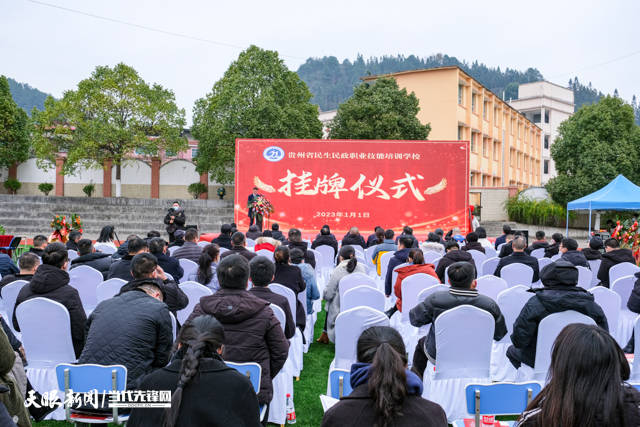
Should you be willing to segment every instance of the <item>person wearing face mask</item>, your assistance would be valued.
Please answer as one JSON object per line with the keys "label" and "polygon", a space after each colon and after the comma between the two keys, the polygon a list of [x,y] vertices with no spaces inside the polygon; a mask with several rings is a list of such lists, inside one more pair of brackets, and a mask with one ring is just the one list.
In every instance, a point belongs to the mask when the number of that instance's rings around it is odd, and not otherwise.
{"label": "person wearing face mask", "polygon": [[178,230],[183,230],[186,222],[185,214],[183,209],[178,201],[174,201],[171,208],[170,208],[165,216],[164,220],[164,224],[167,225],[166,230],[169,236],[169,241],[172,242],[175,240],[174,232]]}

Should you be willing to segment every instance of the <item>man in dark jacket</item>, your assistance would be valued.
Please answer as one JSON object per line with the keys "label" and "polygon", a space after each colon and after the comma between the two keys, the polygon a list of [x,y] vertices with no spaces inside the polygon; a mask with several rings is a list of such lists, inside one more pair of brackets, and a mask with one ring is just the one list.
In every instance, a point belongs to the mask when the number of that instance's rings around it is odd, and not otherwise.
{"label": "man in dark jacket", "polygon": [[541,273],[543,288],[528,290],[534,294],[525,305],[514,323],[513,331],[511,338],[513,345],[509,347],[506,354],[515,368],[519,368],[522,363],[534,368],[539,323],[546,317],[552,314],[569,310],[573,310],[590,317],[603,329],[608,330],[607,319],[601,307],[595,302],[592,294],[578,286],[578,270],[574,265],[567,261],[561,259],[544,267]]}
{"label": "man in dark jacket", "polygon": [[478,234],[474,232],[471,232],[466,235],[465,241],[466,239],[467,244],[460,249],[464,251],[475,250],[476,250],[484,254],[485,250],[481,243],[479,243],[478,238],[479,240]]}
{"label": "man in dark jacket", "polygon": [[157,265],[154,255],[142,253],[135,256],[131,263],[134,279],[122,288],[118,295],[99,304],[91,314],[87,323],[87,343],[78,361],[81,365],[86,363],[106,365],[122,364],[127,368],[127,388],[136,388],[139,379],[153,370],[166,366],[169,360],[173,337],[171,316],[165,303],[162,283],[156,276]]}
{"label": "man in dark jacket", "polygon": [[250,226],[246,234],[246,239],[251,239],[255,241],[257,238],[262,236],[262,232],[258,229],[258,226],[254,224]]}
{"label": "man in dark jacket", "polygon": [[221,227],[221,232],[218,237],[212,240],[212,244],[213,243],[217,244],[220,248],[232,249],[231,242],[231,229],[232,229],[230,224],[223,224]]}
{"label": "man in dark jacket", "polygon": [[[602,253],[601,251],[604,247],[602,240],[599,236],[593,236],[589,241],[588,247],[582,249],[581,253],[582,252],[587,260],[587,261],[594,260],[598,260],[602,259]],[[599,273],[596,270],[595,274]]]}
{"label": "man in dark jacket", "polygon": [[18,274],[20,270],[19,269],[8,255],[4,253],[0,253],[0,276],[4,277],[5,276]]}
{"label": "man in dark jacket", "polygon": [[568,238],[564,238],[561,243],[559,251],[562,254],[560,258],[571,263],[575,266],[582,266],[587,268],[591,268],[590,267],[586,258],[582,252],[577,250],[578,248],[578,244],[576,240]]}
{"label": "man in dark jacket", "polygon": [[199,258],[202,253],[202,248],[197,244],[198,236],[198,231],[194,228],[190,228],[186,230],[184,239],[185,241],[183,245],[178,249],[173,252],[172,256],[177,259],[188,259],[196,263],[198,263]]}
{"label": "man in dark jacket", "polygon": [[175,281],[179,281],[184,276],[184,270],[180,265],[178,260],[166,254],[167,250],[167,244],[165,240],[161,238],[154,238],[149,241],[149,252],[155,256],[159,265],[163,270],[164,272],[169,274],[173,277]]}
{"label": "man in dark jacket", "polygon": [[244,234],[240,232],[237,232],[232,235],[231,243],[232,241],[232,249],[222,254],[220,258],[222,259],[228,256],[234,255],[240,255],[249,261],[258,255],[257,254],[246,249],[246,240]]}
{"label": "man in dark jacket", "polygon": [[[20,291],[17,297],[15,307],[24,302],[34,298],[41,297],[48,298],[65,306],[69,312],[72,341],[76,357],[81,354],[85,341],[85,325],[87,320],[85,312],[77,290],[69,285],[70,278],[67,272],[68,254],[66,247],[61,243],[52,243],[45,248],[42,255],[42,265],[39,266],[29,284],[24,286]],[[15,331],[20,331],[14,307],[12,320]]]}
{"label": "man in dark jacket", "polygon": [[392,277],[393,269],[399,265],[407,262],[408,255],[411,249],[412,241],[408,236],[402,236],[398,241],[398,250],[394,252],[394,254],[389,260],[389,261],[385,278],[385,294],[388,298],[392,294],[393,290]]}
{"label": "man in dark jacket", "polygon": [[119,278],[126,281],[129,281],[133,279],[131,272],[131,262],[134,256],[143,252],[148,252],[148,243],[144,240],[137,237],[128,241],[128,254],[124,256],[119,260],[111,264],[108,274],[108,278]]}
{"label": "man in dark jacket", "polygon": [[30,247],[29,252],[33,253],[40,257],[42,257],[42,255],[48,243],[48,240],[46,236],[42,235],[36,235],[33,239],[33,243],[31,249]]}
{"label": "man in dark jacket", "polygon": [[298,248],[304,252],[305,256],[305,263],[310,264],[315,270],[316,264],[315,257],[314,253],[308,250],[308,243],[302,240],[302,234],[300,230],[294,228],[289,230],[288,235],[288,241],[284,244],[290,248],[288,249]]}
{"label": "man in dark jacket", "polygon": [[380,226],[376,226],[374,229],[374,233],[369,235],[366,242],[367,248],[373,246],[377,243],[377,237],[376,233],[379,231],[385,232],[384,228]]}
{"label": "man in dark jacket", "polygon": [[498,341],[506,335],[507,330],[504,318],[497,303],[489,297],[479,294],[476,288],[475,267],[467,262],[457,262],[451,265],[448,272],[451,288],[446,291],[435,292],[411,310],[409,314],[410,323],[416,327],[432,324],[428,335],[418,341],[414,355],[413,368],[422,378],[428,360],[435,364],[436,356],[435,321],[439,315],[448,310],[461,305],[472,305],[486,311],[492,315],[495,321],[494,340]]}
{"label": "man in dark jacket", "polygon": [[347,235],[346,234],[342,241],[342,246],[352,245],[353,246],[360,246],[364,249],[366,247],[366,243],[363,237],[361,236],[357,227],[352,227]]}
{"label": "man in dark jacket", "polygon": [[635,263],[635,259],[630,249],[622,248],[621,249],[618,240],[611,238],[604,241],[605,248],[605,252],[602,256],[602,260],[597,276],[600,281],[602,286],[609,288],[610,287],[609,278],[609,270],[615,265],[625,262]]}
{"label": "man in dark jacket", "polygon": [[525,250],[526,255],[530,255],[532,251],[537,249],[541,249],[541,248],[546,250],[549,246],[549,244],[546,240],[545,236],[545,232],[541,230],[535,232],[535,234],[536,240],[531,243]]}
{"label": "man in dark jacket", "polygon": [[274,222],[271,226],[272,233],[272,237],[275,239],[281,241],[279,242],[283,242],[285,241],[285,237],[279,228],[279,224]]}
{"label": "man in dark jacket", "polygon": [[508,256],[512,254],[513,252],[512,242],[515,237],[522,236],[522,233],[517,232],[519,233],[515,234],[507,234],[505,244],[502,245],[498,254],[498,258],[503,258]]}
{"label": "man in dark jacket", "polygon": [[67,249],[72,250],[78,251],[78,243],[79,241],[82,237],[82,233],[78,230],[73,229],[75,230],[71,230],[68,236],[68,240],[66,244]]}
{"label": "man in dark jacket", "polygon": [[97,252],[93,246],[92,241],[88,239],[82,239],[77,243],[78,251],[78,257],[71,261],[71,270],[79,266],[84,265],[91,267],[99,271],[103,275],[103,279],[107,280],[110,268],[114,260],[111,255],[100,252]]}
{"label": "man in dark jacket", "polygon": [[312,249],[316,249],[318,247],[324,245],[332,247],[334,250],[334,258],[338,251],[338,243],[335,237],[331,235],[329,227],[323,226],[320,231],[320,235],[316,237],[311,246]]}
{"label": "man in dark jacket", "polygon": [[438,263],[436,271],[441,283],[445,283],[445,276],[446,268],[455,263],[460,262],[468,262],[475,266],[473,258],[468,252],[460,250],[458,244],[453,240],[445,242],[445,254]]}
{"label": "man in dark jacket", "polygon": [[515,238],[512,242],[513,253],[507,257],[501,258],[494,273],[495,276],[500,277],[501,270],[508,265],[518,263],[527,265],[533,269],[533,274],[532,283],[539,281],[539,266],[537,258],[525,254],[524,250],[526,247],[526,242],[523,236],[520,236]]}
{"label": "man in dark jacket", "polygon": [[213,295],[202,297],[187,321],[203,314],[210,314],[222,323],[226,335],[222,357],[226,360],[236,362],[258,362],[262,368],[260,389],[258,400],[260,404],[266,404],[271,401],[273,394],[272,380],[282,368],[288,356],[289,344],[282,330],[279,322],[269,307],[269,303],[246,290],[249,276],[249,264],[246,259],[238,255],[232,255],[221,260],[216,271],[221,289]]}
{"label": "man in dark jacket", "polygon": [[504,224],[503,227],[503,234],[500,236],[496,238],[494,245],[496,250],[497,250],[500,244],[505,243],[506,243],[506,238],[508,234],[512,234],[512,232],[511,228],[508,224]]}
{"label": "man in dark jacket", "polygon": [[545,257],[550,258],[558,254],[560,245],[563,238],[563,235],[560,233],[554,233],[552,236],[552,242],[545,250]]}
{"label": "man in dark jacket", "polygon": [[165,226],[166,224],[166,230],[169,236],[169,241],[171,242],[175,241],[174,232],[180,229],[184,229],[186,219],[184,211],[181,207],[178,201],[174,201],[171,207],[165,216],[164,221]]}
{"label": "man in dark jacket", "polygon": [[396,242],[398,242],[400,238],[404,236],[409,237],[412,241],[410,248],[418,248],[418,241],[413,234],[413,230],[412,228],[408,226],[403,226],[403,231],[400,235],[396,237]]}
{"label": "man in dark jacket", "polygon": [[0,281],[0,290],[6,285],[14,281],[21,280],[30,281],[35,273],[40,264],[40,259],[36,255],[32,253],[26,252],[21,255],[18,261],[19,273],[13,274],[3,275]]}
{"label": "man in dark jacket", "polygon": [[296,327],[287,298],[271,291],[268,286],[273,280],[275,273],[275,267],[273,262],[264,256],[257,256],[250,261],[250,275],[253,286],[249,292],[262,299],[278,306],[285,312],[285,324],[284,332],[287,339],[294,337]]}

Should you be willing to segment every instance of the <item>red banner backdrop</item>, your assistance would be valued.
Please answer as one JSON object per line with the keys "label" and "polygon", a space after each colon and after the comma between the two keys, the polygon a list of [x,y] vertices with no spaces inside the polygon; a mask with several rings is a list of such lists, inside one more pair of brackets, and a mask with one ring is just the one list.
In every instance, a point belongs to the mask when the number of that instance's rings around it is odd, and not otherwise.
{"label": "red banner backdrop", "polygon": [[[415,234],[423,236],[436,228],[448,230],[458,227],[461,233],[466,233],[469,227],[468,197],[469,173],[468,142],[461,141],[324,140],[265,139],[237,139],[236,144],[235,175],[235,221],[241,231],[249,227],[248,208],[248,197],[254,186],[273,204],[275,211],[271,216],[270,221],[279,223],[284,232],[293,227],[301,229],[305,237],[315,236],[323,224],[328,224],[339,239],[352,226],[358,227],[362,234],[372,233],[376,225],[400,231],[405,224],[412,227]],[[265,218],[265,230],[269,222]]]}

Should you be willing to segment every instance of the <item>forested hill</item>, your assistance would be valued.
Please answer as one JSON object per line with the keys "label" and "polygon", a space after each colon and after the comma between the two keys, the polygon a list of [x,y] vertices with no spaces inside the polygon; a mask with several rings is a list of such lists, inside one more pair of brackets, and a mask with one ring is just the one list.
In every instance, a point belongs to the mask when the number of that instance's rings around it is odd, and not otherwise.
{"label": "forested hill", "polygon": [[44,101],[49,95],[25,83],[20,83],[9,77],[8,79],[10,91],[17,105],[24,109],[29,115],[34,107],[41,110],[44,108]]}

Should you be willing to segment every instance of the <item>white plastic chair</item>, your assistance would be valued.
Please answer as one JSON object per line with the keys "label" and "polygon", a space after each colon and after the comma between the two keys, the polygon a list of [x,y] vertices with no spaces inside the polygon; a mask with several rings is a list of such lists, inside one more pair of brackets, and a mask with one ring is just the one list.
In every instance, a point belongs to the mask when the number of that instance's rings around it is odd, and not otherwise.
{"label": "white plastic chair", "polygon": [[592,285],[592,272],[589,268],[581,266],[576,266],[579,273],[578,282],[577,286],[579,286],[587,290],[591,289]]}
{"label": "white plastic chair", "polygon": [[30,282],[23,280],[17,280],[8,284],[1,288],[0,293],[4,307],[5,312],[7,316],[6,322],[13,333],[19,338],[20,334],[14,329],[12,320],[16,302],[18,294],[22,288]]}
{"label": "white plastic chair", "polygon": [[[172,246],[167,248],[168,251],[170,256],[173,256],[174,252],[180,248],[182,246]],[[222,251],[221,252],[222,254]]]}
{"label": "white plastic chair", "polygon": [[388,267],[389,261],[393,256],[396,253],[392,251],[388,251],[381,255],[380,260],[381,270],[380,268],[381,273],[380,277],[381,277],[383,281],[385,280]]}
{"label": "white plastic chair", "polygon": [[356,347],[357,341],[362,332],[372,326],[389,326],[389,319],[384,313],[369,307],[357,307],[338,314],[335,325],[335,358],[331,364],[331,368],[350,369],[351,365],[356,362]]}
{"label": "white plastic chair", "polygon": [[595,325],[595,321],[589,317],[581,313],[572,310],[568,310],[563,312],[554,313],[546,317],[539,323],[538,330],[534,367],[532,368],[524,364],[518,370],[517,380],[519,381],[528,376],[527,380],[533,380],[542,382],[546,381],[547,373],[551,360],[551,354],[553,343],[559,334],[567,325],[577,323],[591,325]]}
{"label": "white plastic chair", "polygon": [[[490,370],[491,354],[495,323],[493,316],[489,313],[476,307],[468,305],[461,305],[441,314],[434,322],[436,351],[436,363],[435,368],[429,363],[424,375],[424,390],[422,396],[427,399],[440,405],[446,411],[448,421],[466,417],[465,388],[468,383],[486,384],[491,382],[490,377]],[[461,323],[467,326],[461,328]]]}
{"label": "white plastic chair", "polygon": [[617,264],[610,268],[609,273],[609,283],[612,284],[618,279],[622,277],[629,276],[633,276],[636,272],[640,271],[640,267],[639,267],[632,263],[628,262]]}
{"label": "white plastic chair", "polygon": [[211,242],[205,241],[201,241],[197,242],[197,245],[202,248],[203,248],[211,244]]}
{"label": "white plastic chair", "polygon": [[[634,341],[634,358],[631,369],[631,373],[630,377],[629,382],[640,382],[640,320],[640,316],[637,316],[634,322],[634,336],[636,337]],[[636,354],[639,357],[635,357]]]}
{"label": "white plastic chair", "polygon": [[500,260],[501,259],[497,257],[493,257],[485,260],[482,264],[481,269],[478,274],[485,275],[492,275],[494,274],[498,264]]}
{"label": "white plastic chair", "polygon": [[338,286],[340,300],[341,302],[345,292],[350,289],[354,288],[358,286],[365,285],[377,288],[375,281],[370,277],[362,273],[354,272],[345,276],[339,281]]}
{"label": "white plastic chair", "polygon": [[70,280],[69,285],[75,288],[78,292],[84,309],[87,314],[94,310],[98,302],[97,297],[97,288],[99,284],[103,282],[103,276],[101,272],[91,267],[85,265],[81,265],[69,271]]}
{"label": "white plastic chair", "polygon": [[538,259],[539,260],[545,257],[545,248],[539,248],[532,251],[531,251],[530,255]]}
{"label": "white plastic chair", "polygon": [[437,259],[442,257],[443,256],[439,253],[434,251],[424,251],[424,262],[427,263],[432,263]]}
{"label": "white plastic chair", "polygon": [[346,311],[355,307],[364,306],[372,308],[379,311],[384,311],[385,301],[385,296],[383,292],[373,287],[366,285],[360,285],[346,291],[341,298],[341,303],[340,305],[341,311]]}
{"label": "white plastic chair", "polygon": [[627,308],[627,304],[636,280],[635,276],[625,276],[619,278],[613,282],[611,282],[611,290],[620,296],[620,315],[618,324],[617,339],[619,343],[623,343],[622,346],[626,346],[626,344],[632,335],[633,327],[637,314],[632,312]]}
{"label": "white plastic chair", "polygon": [[477,250],[468,250],[470,251],[466,251],[472,256],[476,269],[476,275],[478,276],[482,275],[482,267],[483,263],[487,260],[487,258],[485,254]]}
{"label": "white plastic chair", "polygon": [[[319,268],[326,269],[331,269],[334,267],[333,260],[335,256],[335,252],[333,247],[326,245],[321,245],[316,247],[316,251],[322,254],[322,263]],[[318,268],[318,263],[316,259],[316,265]]]}
{"label": "white plastic chair", "polygon": [[477,278],[477,286],[476,288],[480,294],[487,296],[496,301],[499,294],[508,288],[508,285],[504,279],[491,275],[488,275]]}
{"label": "white plastic chair", "polygon": [[118,294],[123,286],[127,283],[125,280],[117,278],[113,278],[102,282],[97,286],[96,291],[96,298],[98,304],[103,301],[111,298]]}
{"label": "white plastic chair", "polygon": [[593,260],[588,260],[589,265],[592,272],[592,287],[597,285],[600,281],[597,277],[601,263],[601,259],[597,259]]}
{"label": "white plastic chair", "polygon": [[272,261],[274,261],[274,252],[271,251],[267,249],[261,249],[256,252],[256,254],[259,256],[263,256],[267,258]]}
{"label": "white plastic chair", "polygon": [[[273,397],[269,405],[269,411],[268,422],[283,425],[286,421],[286,395],[290,393],[293,397],[293,378],[289,373],[290,369],[286,365],[290,363],[288,359],[284,368],[272,379],[273,393]],[[284,311],[278,306],[274,304],[270,304],[270,307],[281,326],[284,334],[286,319]]]}
{"label": "white plastic chair", "polygon": [[485,254],[488,260],[490,258],[496,257],[498,256],[498,252],[492,247],[494,246],[485,246]]}
{"label": "white plastic chair", "polygon": [[68,249],[68,255],[69,263],[73,260],[79,257],[79,256],[76,250]]}
{"label": "white plastic chair", "polygon": [[113,246],[102,243],[97,243],[93,246],[95,250],[103,253],[113,255],[116,251],[116,250]]}
{"label": "white plastic chair", "polygon": [[[289,357],[291,360],[291,374],[298,378],[303,367],[303,348],[302,331],[296,327],[294,337],[290,339]],[[297,311],[296,295],[291,289],[281,284],[273,283],[267,286],[274,293],[284,296],[287,300],[292,314],[295,320]]]}
{"label": "white plastic chair", "polygon": [[524,264],[518,263],[513,263],[515,264],[510,264],[501,269],[500,273],[500,277],[504,279],[510,287],[518,285],[524,285],[530,287],[532,283],[533,275],[533,269],[529,266]]}
{"label": "white plastic chair", "polygon": [[435,285],[430,287],[422,290],[418,295],[417,299],[419,303],[424,301],[427,297],[433,293],[441,291],[448,291],[450,288],[450,286],[443,284],[437,284]]}
{"label": "white plastic chair", "polygon": [[417,273],[405,278],[401,283],[402,307],[402,322],[408,324],[409,320],[409,312],[421,301],[419,298],[421,292],[432,287],[440,284],[438,279],[430,275],[423,273]]}
{"label": "white plastic chair", "polygon": [[207,287],[199,283],[192,281],[187,281],[180,284],[180,289],[188,296],[188,303],[185,308],[177,312],[177,320],[183,325],[191,313],[202,297],[212,295],[213,291]]}
{"label": "white plastic chair", "polygon": [[180,283],[186,282],[187,281],[190,274],[195,273],[197,272],[198,268],[198,264],[193,261],[190,260],[185,258],[180,258],[178,261],[180,266],[183,268],[184,273],[181,279],[180,278]]}
{"label": "white plastic chair", "polygon": [[407,266],[411,264],[407,262],[405,263],[400,264],[394,268],[392,272],[391,286],[392,288],[393,289],[397,280],[398,273],[397,272],[398,269]]}
{"label": "white plastic chair", "polygon": [[541,269],[554,262],[549,258],[544,257],[539,259],[538,258],[539,272],[540,272],[543,270]]}
{"label": "white plastic chair", "polygon": [[559,253],[555,255],[554,255],[550,258],[552,262],[556,262],[557,260],[561,258],[561,254]]}
{"label": "white plastic chair", "polygon": [[607,320],[610,335],[613,336],[621,347],[626,347],[627,342],[621,342],[622,337],[618,336],[619,325],[621,309],[621,298],[619,294],[607,288],[600,286],[588,290],[594,295],[595,301],[603,310]]}

